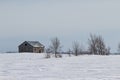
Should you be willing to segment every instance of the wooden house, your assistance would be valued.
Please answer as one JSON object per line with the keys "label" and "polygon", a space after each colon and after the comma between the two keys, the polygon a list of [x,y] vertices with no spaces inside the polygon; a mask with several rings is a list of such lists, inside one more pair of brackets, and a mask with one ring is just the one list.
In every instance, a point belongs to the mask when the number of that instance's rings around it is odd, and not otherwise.
{"label": "wooden house", "polygon": [[18,46],[19,50],[20,53],[25,52],[38,53],[43,53],[44,51],[45,46],[39,42],[37,41],[26,41],[24,42]]}

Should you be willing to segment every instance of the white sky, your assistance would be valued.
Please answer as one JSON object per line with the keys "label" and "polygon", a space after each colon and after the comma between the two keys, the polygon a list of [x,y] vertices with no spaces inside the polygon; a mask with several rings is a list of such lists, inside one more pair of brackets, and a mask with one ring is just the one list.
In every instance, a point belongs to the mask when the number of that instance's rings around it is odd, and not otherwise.
{"label": "white sky", "polygon": [[104,38],[107,45],[111,47],[112,52],[116,52],[117,50],[117,45],[120,41],[120,36],[119,38],[120,30],[120,4],[120,0],[0,0],[0,41],[1,39],[0,46],[0,51],[16,51],[18,46],[22,41],[27,40],[37,40],[48,46],[51,38],[57,36],[61,40],[64,47],[63,46],[64,49],[71,48],[72,42],[75,40],[79,41],[80,43],[85,45],[86,48],[87,46],[87,41],[90,33],[102,35]]}

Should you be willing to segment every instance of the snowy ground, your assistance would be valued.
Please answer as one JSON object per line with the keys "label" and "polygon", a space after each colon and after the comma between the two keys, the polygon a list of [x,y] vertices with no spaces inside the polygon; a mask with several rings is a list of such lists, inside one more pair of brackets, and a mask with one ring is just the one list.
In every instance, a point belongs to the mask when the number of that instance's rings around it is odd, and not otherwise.
{"label": "snowy ground", "polygon": [[30,54],[25,53],[23,54],[0,54],[0,80],[120,80],[120,56],[116,55],[106,56],[88,56],[88,55],[76,57],[71,57],[55,58],[46,59],[44,58],[44,54],[34,54],[30,53]]}

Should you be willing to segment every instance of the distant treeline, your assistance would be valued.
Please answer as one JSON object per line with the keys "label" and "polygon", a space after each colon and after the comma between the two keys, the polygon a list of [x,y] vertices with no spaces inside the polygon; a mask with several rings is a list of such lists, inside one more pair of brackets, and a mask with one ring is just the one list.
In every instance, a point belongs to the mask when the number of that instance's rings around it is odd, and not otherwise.
{"label": "distant treeline", "polygon": [[[50,57],[49,53],[51,53],[55,54],[55,57],[59,57],[61,53],[67,54],[71,55],[72,54],[76,56],[81,55],[87,54],[92,55],[110,55],[111,54],[110,49],[110,48],[108,45],[107,47],[102,36],[100,35],[90,34],[90,37],[88,39],[88,49],[86,50],[84,49],[84,45],[81,45],[79,42],[75,41],[72,43],[72,47],[67,50],[69,51],[66,52],[62,51],[62,48],[60,40],[56,37],[51,40],[51,42],[50,46],[46,49],[46,53],[48,53],[47,57]],[[120,43],[118,46],[118,51],[120,51]]]}

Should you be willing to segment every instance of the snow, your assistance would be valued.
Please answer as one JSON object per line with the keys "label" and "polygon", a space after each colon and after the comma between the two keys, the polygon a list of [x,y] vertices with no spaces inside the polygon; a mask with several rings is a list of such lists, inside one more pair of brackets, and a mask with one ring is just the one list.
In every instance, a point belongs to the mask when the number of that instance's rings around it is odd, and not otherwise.
{"label": "snow", "polygon": [[88,55],[84,55],[76,57],[74,56],[70,57],[56,58],[52,58],[46,59],[44,53],[40,54],[34,53],[23,53],[15,54],[9,53],[11,54],[0,54],[0,80],[120,80],[120,56],[118,55],[102,56]]}

